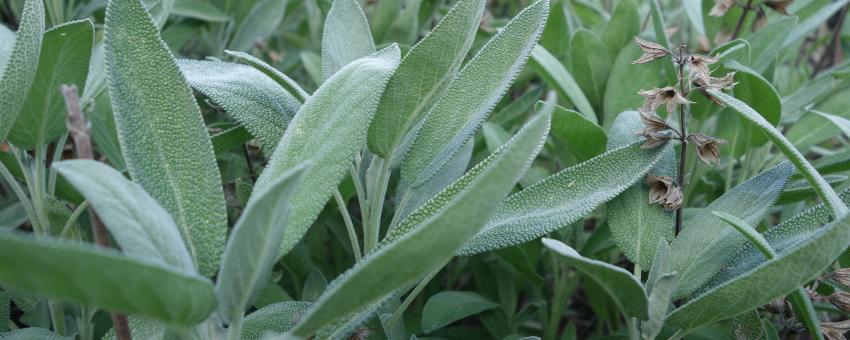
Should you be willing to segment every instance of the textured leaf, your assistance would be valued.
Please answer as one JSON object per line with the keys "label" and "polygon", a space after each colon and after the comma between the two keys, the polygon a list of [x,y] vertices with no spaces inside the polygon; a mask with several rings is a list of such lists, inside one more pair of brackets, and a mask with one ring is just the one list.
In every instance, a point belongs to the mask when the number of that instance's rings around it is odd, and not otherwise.
{"label": "textured leaf", "polygon": [[0,232],[0,282],[36,294],[73,301],[85,305],[145,315],[175,325],[189,326],[202,322],[214,310],[215,304],[212,284],[205,278],[195,275],[181,273],[176,269],[133,259],[114,252],[74,243],[12,235]]}
{"label": "textured leaf", "polygon": [[283,135],[287,125],[300,107],[299,101],[272,79],[252,67],[224,62],[212,61],[179,60],[178,64],[189,83],[192,87],[209,98],[227,111],[227,113],[254,135],[266,149],[270,155]]}
{"label": "textured leaf", "polygon": [[[780,122],[781,104],[780,96],[770,83],[755,71],[748,68],[734,61],[726,62],[728,68],[737,71],[734,78],[738,83],[734,89],[735,97],[751,106],[755,111],[760,113],[765,120],[775,127]],[[728,107],[719,117],[725,123],[718,126],[718,136],[728,141],[734,157],[742,155],[754,147],[763,145],[769,141],[764,134],[759,132],[757,127],[745,119],[740,117]]]}
{"label": "textured leaf", "polygon": [[782,47],[783,49],[796,43],[813,32],[831,17],[836,12],[846,5],[850,0],[839,0],[823,6],[816,12],[794,27],[786,37]]}
{"label": "textured leaf", "polygon": [[0,333],[0,339],[9,340],[72,340],[72,337],[61,336],[47,329],[35,327],[31,327],[29,328],[17,329],[13,331],[2,333]]}
{"label": "textured leaf", "polygon": [[[806,180],[798,180],[791,183],[785,188],[777,202],[780,205],[803,200],[811,198],[816,195],[815,190]],[[824,179],[831,187],[835,188],[837,187],[848,179],[848,177],[843,175],[823,175]]]}
{"label": "textured leaf", "polygon": [[586,118],[578,112],[570,110],[557,106],[553,114],[552,129],[552,135],[564,143],[568,150],[580,161],[584,161],[605,152],[604,146],[608,139],[602,128]]}
{"label": "textured leaf", "polygon": [[704,293],[675,310],[668,316],[667,324],[684,329],[691,329],[712,322],[738,315],[792,292],[799,287],[817,276],[833,262],[850,244],[850,215],[846,215],[818,230],[808,238],[782,251],[777,250],[778,256],[761,264],[753,269]]}
{"label": "textured leaf", "polygon": [[548,12],[549,0],[538,0],[520,13],[479,51],[464,67],[449,85],[445,96],[440,99],[425,119],[410,147],[401,166],[401,187],[419,186],[434,176],[472,137],[510,86],[516,76],[522,69],[542,30]]}
{"label": "textured leaf", "polygon": [[484,311],[498,307],[500,305],[474,292],[452,291],[442,291],[430,297],[422,310],[422,332],[429,333],[444,327],[456,321]]}
{"label": "textured leaf", "polygon": [[397,228],[390,232],[374,251],[365,257],[350,270],[332,282],[322,296],[292,331],[293,335],[306,337],[324,325],[366,307],[445,264],[462,244],[478,232],[495,209],[501,198],[507,195],[541,148],[548,132],[552,106],[551,102],[544,113],[534,119],[501,149],[474,167],[465,175],[449,186],[424,206],[413,213]]}
{"label": "textured leaf", "polygon": [[171,12],[173,15],[213,22],[225,22],[229,20],[227,15],[209,2],[202,0],[175,0]]}
{"label": "textured leaf", "polygon": [[265,169],[257,181],[254,192],[261,192],[280,175],[303,162],[309,161],[312,165],[304,170],[303,183],[296,189],[281,247],[281,254],[285,254],[301,239],[345,176],[355,155],[365,145],[368,125],[373,116],[382,92],[392,74],[398,65],[400,57],[398,47],[393,45],[372,55],[349,64],[324,83],[304,104],[290,123]]}
{"label": "textured leaf", "polygon": [[274,80],[301,103],[303,103],[310,95],[306,92],[293,80],[278,70],[258,58],[243,52],[225,50],[225,54],[241,60],[267,75]]}
{"label": "textured leaf", "polygon": [[34,79],[24,104],[8,136],[8,140],[19,147],[34,148],[38,145],[46,144],[58,138],[66,131],[64,98],[58,88],[63,84],[74,84],[82,91],[88,70],[94,35],[94,28],[90,20],[83,20],[68,23],[52,28],[44,33],[42,46]]}
{"label": "textured leaf", "polygon": [[229,49],[239,51],[243,51],[251,49],[257,41],[264,39],[272,33],[280,23],[284,16],[288,0],[260,0],[256,1],[246,1],[246,3],[253,3],[253,6],[248,14],[239,24],[230,42]]}
{"label": "textured leaf", "polygon": [[367,19],[357,0],[334,0],[326,18],[322,40],[322,71],[325,81],[348,64],[356,60],[370,55],[375,52],[375,47]]}
{"label": "textured leaf", "polygon": [[646,292],[640,282],[633,276],[625,270],[602,261],[590,259],[582,256],[572,248],[561,242],[553,239],[543,238],[542,243],[567,263],[585,275],[590,277],[603,288],[625,314],[646,320],[648,316]]}
{"label": "textured leaf", "polygon": [[762,72],[766,69],[777,56],[777,51],[782,45],[789,33],[797,23],[797,16],[789,16],[770,22],[748,37],[747,40],[750,44],[752,52],[752,61],[749,65],[755,67],[757,71]]}
{"label": "textured leaf", "polygon": [[732,230],[712,212],[717,211],[732,215],[752,225],[758,224],[773,205],[784,188],[794,168],[790,163],[785,162],[752,178],[721,196],[684,223],[684,227],[672,244],[672,257],[675,269],[679,274],[679,286],[676,297],[689,294],[706,282],[713,274],[720,270],[735,248],[747,242],[736,231]]}
{"label": "textured leaf", "polygon": [[312,306],[313,303],[297,301],[286,301],[261,308],[248,315],[244,320],[242,327],[241,340],[261,340],[266,333],[280,333],[289,331],[301,318],[306,311]]}
{"label": "textured leaf", "polygon": [[[632,262],[636,263],[642,268],[651,268],[659,240],[673,240],[674,227],[674,214],[665,210],[660,204],[649,204],[649,190],[645,180],[639,180],[633,186],[606,204],[606,211],[610,230],[613,238],[619,248]],[[634,131],[640,131],[644,126],[637,111],[626,111],[619,115],[613,125],[610,132],[611,136],[608,146],[608,150],[627,145],[639,139]],[[675,178],[677,166],[676,152],[670,148],[662,153],[661,160],[648,172],[655,175]]]}
{"label": "textured leaf", "polygon": [[[650,14],[652,19],[654,32],[656,41],[665,48],[672,51],[674,47],[670,42],[667,36],[667,26],[660,6],[658,0],[649,0]],[[667,78],[668,84],[675,84],[677,81],[676,77],[677,73],[672,62],[668,62],[667,58],[664,58],[657,62],[664,65],[664,72]]]}
{"label": "textured leaf", "polygon": [[112,0],[107,7],[105,39],[110,94],[123,155],[131,177],[156,199],[173,217],[181,230],[189,230],[183,234],[201,274],[210,276],[216,271],[224,245],[227,222],[221,178],[213,153],[212,147],[198,106],[187,83],[167,47],[158,36],[156,27],[138,0]]}
{"label": "textured leaf", "polygon": [[620,0],[617,4],[602,34],[601,39],[604,43],[610,56],[616,56],[627,43],[631,42],[633,37],[637,35],[640,31],[640,17],[636,3],[632,0]]}
{"label": "textured leaf", "polygon": [[649,294],[647,305],[648,305],[648,317],[647,321],[641,323],[641,331],[644,339],[653,340],[661,331],[667,314],[672,301],[672,296],[676,288],[676,272],[662,275],[654,282],[654,288]]}
{"label": "textured leaf", "polygon": [[218,300],[218,309],[223,321],[232,322],[241,317],[269,278],[273,264],[276,262],[280,243],[287,226],[286,224],[292,203],[291,198],[300,181],[304,166],[297,166],[280,176],[262,192],[257,193],[255,198],[250,201],[231,232],[222,260],[219,274],[216,284],[216,293]]}
{"label": "textured leaf", "polygon": [[639,90],[656,88],[662,80],[661,61],[638,65],[633,65],[632,61],[638,59],[642,53],[640,47],[635,44],[630,44],[621,49],[614,62],[606,85],[603,103],[603,111],[602,126],[609,130],[616,118],[624,111],[639,109],[643,103],[643,97],[638,94]]}
{"label": "textured leaf", "polygon": [[541,46],[536,46],[532,51],[530,65],[535,71],[548,85],[556,90],[560,98],[565,99],[569,99],[577,109],[580,112],[589,120],[595,123],[598,121],[596,113],[585,95],[573,77],[560,61],[547,50]]}
{"label": "textured leaf", "polygon": [[56,163],[53,167],[76,187],[97,210],[99,216],[126,255],[144,261],[149,261],[172,266],[187,274],[195,274],[195,263],[181,237],[181,232],[168,213],[138,185],[128,180],[119,172],[102,163],[88,160],[70,160]]}
{"label": "textured leaf", "polygon": [[641,141],[619,149],[613,150],[548,177],[507,198],[501,205],[482,231],[460,249],[458,255],[471,255],[515,245],[530,241],[576,222],[602,204],[612,199],[640,180],[660,159],[663,153],[670,146],[651,150],[640,149]]}
{"label": "textured leaf", "polygon": [[368,144],[370,151],[383,158],[389,158],[399,146],[407,133],[422,119],[437,99],[441,97],[446,86],[453,77],[470,48],[481,18],[484,7],[484,0],[459,0],[455,6],[447,13],[436,27],[407,53],[392,78],[382,98],[374,119],[369,128]]}
{"label": "textured leaf", "polygon": [[27,0],[21,13],[19,30],[15,36],[15,43],[7,61],[4,61],[0,83],[0,106],[4,109],[0,111],[0,142],[5,141],[7,136],[24,104],[29,90],[34,80],[41,48],[44,28],[44,8],[42,0]]}

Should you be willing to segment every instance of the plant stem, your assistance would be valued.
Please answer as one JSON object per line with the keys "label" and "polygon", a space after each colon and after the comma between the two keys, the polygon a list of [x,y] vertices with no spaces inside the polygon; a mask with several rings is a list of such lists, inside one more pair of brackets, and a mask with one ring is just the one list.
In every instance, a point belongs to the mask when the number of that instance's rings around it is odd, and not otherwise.
{"label": "plant stem", "polygon": [[52,300],[48,300],[48,306],[51,318],[53,324],[53,328],[54,332],[61,336],[66,335],[66,331],[63,306],[60,302],[50,299]]}
{"label": "plant stem", "polygon": [[381,217],[385,195],[388,185],[390,174],[390,161],[373,155],[372,162],[369,167],[367,179],[367,197],[368,205],[367,224],[364,225],[364,248],[367,253],[375,248],[379,241],[381,222]]}
{"label": "plant stem", "polygon": [[88,201],[84,200],[72,213],[68,219],[61,232],[58,238],[65,239],[69,234],[71,229],[82,213],[87,209],[88,205]]}
{"label": "plant stem", "polygon": [[227,340],[237,340],[241,339],[241,333],[243,318],[244,317],[240,316],[235,318],[228,328],[228,335]]}
{"label": "plant stem", "polygon": [[[678,169],[677,182],[683,195],[682,203],[676,211],[675,234],[673,235],[678,235],[681,229],[683,221],[683,210],[685,206],[684,195],[686,185],[685,180],[685,173],[687,153],[687,121],[684,108],[684,104],[679,104],[678,110],[679,112],[680,132],[679,136],[681,149]],[[684,66],[685,62],[683,53],[684,45],[681,45],[679,50],[678,73],[678,78],[680,89],[683,95],[685,90],[684,77]]]}
{"label": "plant stem", "polygon": [[340,190],[334,190],[334,197],[345,223],[348,234],[351,244],[353,254],[355,258],[355,262],[360,262],[361,258],[361,250],[359,245],[358,236],[355,230],[345,202],[339,191]]}
{"label": "plant stem", "polygon": [[747,4],[744,8],[743,6],[743,11],[738,20],[730,40],[732,40],[736,39],[743,25],[743,23],[750,10],[752,6],[752,1],[754,0],[748,0]]}
{"label": "plant stem", "polygon": [[406,309],[419,294],[427,285],[433,278],[448,262],[447,262],[442,265],[438,267],[426,275],[408,295],[404,299],[401,304],[391,316],[387,323],[387,328],[389,328],[397,322],[401,317]]}

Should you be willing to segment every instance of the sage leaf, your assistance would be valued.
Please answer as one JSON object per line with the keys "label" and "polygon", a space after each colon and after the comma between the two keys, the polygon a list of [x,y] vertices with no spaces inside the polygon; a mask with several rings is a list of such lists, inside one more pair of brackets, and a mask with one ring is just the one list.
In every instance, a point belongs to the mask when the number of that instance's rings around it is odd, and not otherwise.
{"label": "sage leaf", "polygon": [[190,326],[205,321],[215,307],[213,287],[209,280],[201,276],[183,273],[175,268],[133,259],[114,252],[80,244],[42,238],[37,239],[0,232],[0,280],[3,284],[33,293],[50,297],[64,299],[86,305],[144,315],[173,325]]}
{"label": "sage leaf", "polygon": [[267,151],[271,153],[277,145],[285,130],[287,125],[300,107],[299,101],[292,95],[270,78],[256,69],[249,66],[213,61],[178,60],[178,65],[191,86],[220,106],[232,117],[256,137]]}
{"label": "sage leaf", "polygon": [[629,41],[640,32],[640,17],[637,4],[632,0],[624,0],[618,2],[602,34],[601,39],[607,48],[607,55],[616,56]]}
{"label": "sage leaf", "polygon": [[777,56],[777,52],[781,47],[788,36],[790,31],[796,26],[798,18],[795,16],[788,16],[770,22],[747,38],[751,48],[752,61],[749,65],[753,66],[757,71],[762,72],[766,69]]}
{"label": "sage leaf", "polygon": [[658,61],[637,66],[630,62],[640,57],[642,50],[635,44],[628,44],[617,54],[612,66],[609,78],[607,80],[602,106],[602,126],[606,129],[610,129],[620,114],[625,111],[636,110],[642,107],[643,98],[638,94],[639,90],[657,88],[662,79],[662,68]]}
{"label": "sage leaf", "polygon": [[[57,163],[52,166],[85,196],[87,200],[98,212],[99,216],[126,255],[144,261],[150,261],[172,266],[188,274],[195,274],[195,262],[183,241],[180,231],[168,213],[146,192],[138,185],[126,179],[121,173],[102,163],[88,160],[70,160]],[[184,235],[189,231],[183,230]]]}
{"label": "sage leaf", "polygon": [[[405,136],[425,115],[431,107],[444,93],[446,86],[454,77],[471,46],[484,9],[484,0],[459,0],[430,33],[423,38],[405,55],[385,91],[369,130],[368,145],[371,152],[383,158],[389,158],[402,143]],[[379,9],[384,4],[380,2]]]}
{"label": "sage leaf", "polygon": [[499,306],[500,305],[489,300],[483,296],[474,292],[452,291],[443,291],[430,297],[426,303],[422,311],[422,332],[429,333],[446,326],[456,321]]}
{"label": "sage leaf", "polygon": [[0,106],[4,109],[0,111],[0,142],[5,141],[9,132],[25,103],[28,92],[35,78],[42,43],[45,20],[43,1],[39,0],[26,0],[20,18],[20,25],[15,37],[14,46],[3,66],[0,81]]}
{"label": "sage leaf", "polygon": [[288,2],[288,0],[259,0],[255,1],[246,1],[245,4],[254,4],[250,11],[239,23],[233,36],[230,41],[229,49],[239,51],[245,51],[250,49],[260,40],[264,39],[274,31],[283,19]]}
{"label": "sage leaf", "polygon": [[[725,65],[730,69],[736,71],[735,78],[738,83],[733,90],[736,98],[746,103],[762,116],[766,121],[775,126],[780,122],[781,104],[780,96],[770,83],[755,71],[740,64],[735,61],[728,61]],[[728,141],[734,157],[741,156],[751,148],[763,145],[768,142],[766,136],[758,131],[757,127],[745,119],[739,117],[729,108],[722,111],[719,117],[725,123],[718,126],[718,136]]]}
{"label": "sage leaf", "polygon": [[302,106],[284,133],[268,164],[255,185],[254,192],[261,192],[282,174],[301,163],[309,161],[311,165],[304,170],[302,183],[294,192],[281,248],[281,254],[286,254],[301,239],[345,176],[355,155],[365,145],[368,125],[373,116],[383,90],[399,63],[400,53],[395,44],[368,57],[360,59],[347,65],[324,83]]}
{"label": "sage leaf", "polygon": [[664,322],[672,302],[672,297],[676,287],[676,273],[674,272],[659,276],[654,283],[652,291],[649,294],[647,305],[648,305],[648,317],[647,321],[641,322],[641,334],[644,340],[652,340],[656,338],[663,328]]}
{"label": "sage leaf", "polygon": [[786,37],[784,42],[781,47],[784,49],[796,43],[813,32],[831,17],[836,12],[846,5],[850,0],[839,0],[822,6],[819,10],[811,15],[794,27]]}
{"label": "sage leaf", "polygon": [[[445,264],[462,244],[478,232],[495,209],[500,199],[508,194],[539,151],[548,133],[551,116],[551,103],[549,108],[531,121],[506,144],[442,191],[433,199],[410,215],[379,244],[377,248],[344,274],[332,282],[322,296],[291,332],[295,336],[306,337],[328,323],[366,307]],[[376,277],[382,278],[379,282],[374,281]]]}
{"label": "sage leaf", "polygon": [[644,320],[648,319],[647,297],[643,287],[637,279],[625,270],[602,261],[590,259],[582,256],[572,248],[561,242],[553,239],[542,238],[543,245],[556,254],[564,261],[592,279],[604,289],[624,313]]}
{"label": "sage leaf", "polygon": [[570,73],[558,59],[542,46],[536,46],[532,52],[530,65],[535,71],[548,85],[556,90],[560,98],[565,99],[569,99],[576,108],[591,122],[598,123],[597,115],[590,102],[576,81]]}
{"label": "sage leaf", "polygon": [[579,161],[585,161],[605,152],[604,146],[607,142],[608,138],[602,128],[586,118],[581,113],[558,106],[557,106],[553,114],[552,131],[552,135],[562,142]]}
{"label": "sage leaf", "polygon": [[259,59],[249,54],[242,52],[225,50],[224,53],[240,60],[252,66],[274,80],[301,103],[303,103],[310,95],[305,91],[292,79],[270,65]]}
{"label": "sage leaf", "polygon": [[72,340],[74,337],[65,336],[61,336],[47,329],[35,327],[28,328],[18,329],[8,332],[0,333],[0,339],[9,340]]}
{"label": "sage leaf", "polygon": [[42,39],[42,46],[38,60],[38,65],[33,82],[23,106],[7,138],[12,143],[19,147],[30,148],[49,143],[58,138],[66,131],[64,98],[58,88],[63,84],[74,84],[82,91],[87,76],[94,37],[94,28],[90,20],[82,20],[59,25],[46,31]]}
{"label": "sage leaf", "polygon": [[158,30],[138,0],[112,0],[107,7],[105,37],[109,87],[121,149],[131,177],[156,199],[174,218],[181,230],[189,230],[184,235],[201,274],[211,276],[217,268],[224,245],[227,222],[221,178],[213,153],[212,147],[199,108],[185,79],[167,47],[159,37]]}
{"label": "sage leaf", "polygon": [[242,317],[246,308],[250,307],[251,303],[268,280],[273,265],[276,261],[281,240],[286,229],[292,202],[292,196],[300,182],[304,166],[297,166],[280,176],[262,192],[256,194],[255,198],[250,201],[231,232],[222,259],[215,290],[218,302],[218,311],[223,320],[230,323]]}
{"label": "sage leaf", "polygon": [[302,317],[305,312],[312,306],[312,303],[299,301],[286,301],[266,306],[253,312],[246,317],[244,321],[241,336],[241,340],[259,340],[264,339],[264,335],[271,333],[281,333],[289,331]]}
{"label": "sage leaf", "polygon": [[358,0],[334,0],[325,20],[322,42],[322,73],[325,81],[346,65],[356,60],[370,55],[375,52],[375,47],[367,19]]}
{"label": "sage leaf", "polygon": [[171,12],[173,15],[196,19],[211,22],[225,22],[229,20],[227,15],[212,4],[202,0],[175,0]]}

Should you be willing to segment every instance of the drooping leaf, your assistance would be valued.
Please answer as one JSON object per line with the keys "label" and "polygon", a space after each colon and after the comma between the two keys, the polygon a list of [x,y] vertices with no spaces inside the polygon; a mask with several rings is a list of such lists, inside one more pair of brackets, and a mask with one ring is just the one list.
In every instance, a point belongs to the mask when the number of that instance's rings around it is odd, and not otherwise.
{"label": "drooping leaf", "polygon": [[227,222],[221,178],[213,153],[212,146],[198,106],[186,81],[167,47],[159,37],[156,27],[138,0],[112,0],[107,7],[105,36],[110,94],[123,155],[131,177],[156,199],[173,217],[181,230],[188,230],[186,242],[193,254],[200,273],[210,276],[216,271],[224,245]]}
{"label": "drooping leaf", "polygon": [[456,321],[499,306],[500,305],[489,300],[485,297],[473,292],[455,291],[443,291],[430,297],[422,310],[422,329],[424,333],[429,333],[446,326]]}
{"label": "drooping leaf", "polygon": [[3,65],[0,81],[0,106],[4,109],[0,111],[0,143],[5,140],[25,102],[29,90],[35,78],[42,41],[45,22],[44,6],[42,0],[26,0],[20,18],[20,25],[15,37],[15,42],[7,60]]}
{"label": "drooping leaf", "polygon": [[[184,243],[180,231],[168,213],[138,185],[124,178],[121,173],[102,163],[88,160],[69,160],[56,163],[53,167],[79,190],[97,211],[99,216],[124,253],[128,256],[144,261],[150,261],[172,266],[188,274],[196,273],[194,259]],[[181,232],[186,235],[187,230]]]}
{"label": "drooping leaf", "polygon": [[405,136],[425,115],[434,103],[442,96],[447,85],[454,76],[469,50],[478,27],[484,6],[484,0],[460,0],[430,33],[416,44],[405,56],[389,83],[370,127],[368,142],[370,151],[383,158],[389,158],[399,146]]}
{"label": "drooping leaf", "polygon": [[325,81],[332,76],[346,65],[358,59],[369,56],[375,52],[375,46],[366,16],[357,0],[334,0],[326,18],[322,40],[322,73]]}
{"label": "drooping leaf", "polygon": [[400,60],[398,47],[393,45],[372,55],[349,64],[324,83],[304,104],[290,123],[265,169],[257,181],[254,192],[261,192],[280,175],[301,163],[309,161],[311,165],[304,171],[302,184],[296,189],[281,247],[281,254],[287,253],[304,235],[336,188],[338,183],[343,180],[355,153],[360,151],[366,142],[367,127],[373,116],[382,92]]}
{"label": "drooping leaf", "polygon": [[581,255],[572,248],[561,242],[553,239],[542,238],[543,244],[571,266],[591,278],[603,288],[625,314],[646,320],[648,316],[647,303],[647,296],[641,283],[633,276],[625,270],[602,261],[590,259]]}
{"label": "drooping leaf", "polygon": [[298,100],[273,80],[250,66],[214,61],[179,60],[178,65],[192,87],[206,96],[226,110],[228,114],[241,124],[257,138],[270,155],[283,135],[287,125],[300,107]]}
{"label": "drooping leaf", "polygon": [[280,23],[284,16],[288,0],[260,0],[256,1],[246,1],[246,3],[253,3],[253,6],[247,15],[239,24],[229,44],[229,49],[239,51],[244,51],[248,50],[260,40],[264,39],[274,31]]}
{"label": "drooping leaf", "polygon": [[183,273],[176,269],[123,256],[115,252],[79,244],[42,238],[38,239],[0,232],[0,280],[3,284],[37,294],[72,301],[85,305],[145,315],[175,325],[190,326],[204,321],[215,308],[213,287],[209,280],[201,276]]}
{"label": "drooping leaf", "polygon": [[401,187],[419,186],[434,176],[473,136],[509,87],[524,65],[542,30],[548,12],[549,0],[538,0],[520,13],[479,51],[461,70],[453,81],[449,84],[445,95],[434,106],[416,135],[401,165]]}
{"label": "drooping leaf", "polygon": [[305,312],[312,306],[312,303],[299,301],[286,301],[261,308],[251,313],[244,319],[242,327],[241,339],[246,340],[259,340],[264,339],[264,335],[268,333],[281,333],[289,331],[302,317]]}
{"label": "drooping leaf", "polygon": [[44,34],[36,73],[25,102],[8,136],[9,141],[19,147],[34,148],[38,145],[46,144],[58,138],[66,131],[64,98],[58,88],[63,84],[76,85],[82,93],[88,70],[94,35],[94,28],[90,20],[82,20],[63,24],[47,30]]}
{"label": "drooping leaf", "polygon": [[[501,149],[480,163],[422,207],[413,213],[386,237],[376,249],[343,275],[332,282],[322,296],[292,331],[293,335],[306,337],[324,325],[362,309],[445,264],[462,244],[479,231],[497,206],[500,199],[508,194],[539,151],[548,133],[552,107],[551,102],[541,115],[535,118]],[[382,278],[379,282],[374,281],[376,277]]]}
{"label": "drooping leaf", "polygon": [[556,90],[560,98],[565,99],[569,99],[576,108],[580,112],[589,120],[595,123],[598,122],[597,115],[585,94],[573,77],[562,63],[546,49],[541,46],[537,46],[532,50],[530,65],[535,71],[548,85]]}
{"label": "drooping leaf", "polygon": [[660,160],[663,153],[670,146],[649,150],[641,149],[642,141],[606,153],[550,176],[519,192],[508,197],[501,205],[482,231],[460,249],[458,255],[470,255],[515,245],[533,240],[577,221],[600,205],[612,199],[630,187],[639,180]]}
{"label": "drooping leaf", "polygon": [[218,302],[218,311],[223,320],[228,323],[242,317],[254,298],[268,281],[272,267],[278,256],[280,242],[283,236],[292,203],[292,196],[300,181],[304,166],[296,166],[274,180],[264,191],[259,193],[250,201],[231,232],[223,255],[215,289]]}
{"label": "drooping leaf", "polygon": [[561,141],[574,156],[580,161],[584,161],[603,153],[608,138],[602,128],[587,119],[578,112],[570,110],[557,106],[553,114],[552,129],[552,135]]}

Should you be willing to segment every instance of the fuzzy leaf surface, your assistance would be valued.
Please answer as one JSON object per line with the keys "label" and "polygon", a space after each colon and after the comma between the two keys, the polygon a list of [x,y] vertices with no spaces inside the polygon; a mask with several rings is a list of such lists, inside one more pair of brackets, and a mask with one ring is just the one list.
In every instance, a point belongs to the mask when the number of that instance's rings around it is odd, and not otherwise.
{"label": "fuzzy leaf surface", "polygon": [[39,0],[27,0],[21,13],[19,29],[15,35],[15,41],[8,58],[4,61],[0,83],[0,106],[4,109],[0,111],[0,143],[5,140],[25,102],[36,73],[45,24],[45,17],[43,1]]}
{"label": "fuzzy leaf surface", "polygon": [[370,55],[375,52],[375,46],[366,16],[357,0],[334,0],[332,5],[326,17],[322,40],[322,73],[325,80],[332,76],[346,65],[356,60]]}

